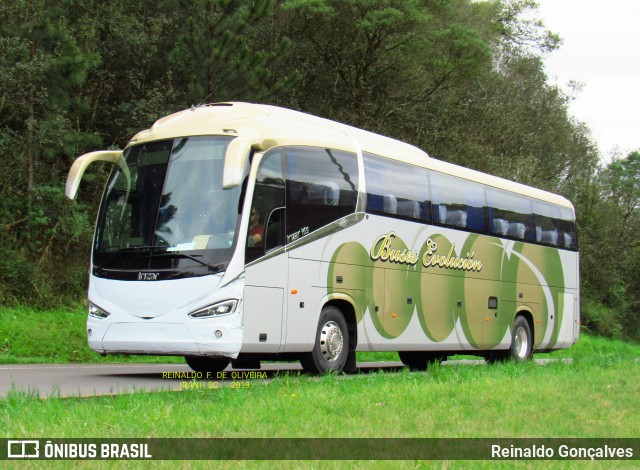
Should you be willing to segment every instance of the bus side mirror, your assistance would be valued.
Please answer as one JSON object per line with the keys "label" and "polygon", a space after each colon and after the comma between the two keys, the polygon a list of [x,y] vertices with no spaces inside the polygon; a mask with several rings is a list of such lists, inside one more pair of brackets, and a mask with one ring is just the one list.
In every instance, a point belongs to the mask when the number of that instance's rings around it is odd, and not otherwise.
{"label": "bus side mirror", "polygon": [[128,167],[122,157],[122,151],[96,151],[82,155],[75,160],[71,168],[67,177],[65,189],[65,195],[71,199],[75,199],[76,194],[81,180],[87,167],[92,163],[96,161],[103,161],[113,163],[117,163],[123,171],[128,181],[130,180]]}
{"label": "bus side mirror", "polygon": [[248,157],[252,149],[260,151],[265,151],[274,146],[278,145],[278,139],[274,138],[261,138],[255,135],[248,135],[235,138],[229,144],[226,151],[223,174],[223,189],[230,189],[239,186],[243,182],[245,169]]}

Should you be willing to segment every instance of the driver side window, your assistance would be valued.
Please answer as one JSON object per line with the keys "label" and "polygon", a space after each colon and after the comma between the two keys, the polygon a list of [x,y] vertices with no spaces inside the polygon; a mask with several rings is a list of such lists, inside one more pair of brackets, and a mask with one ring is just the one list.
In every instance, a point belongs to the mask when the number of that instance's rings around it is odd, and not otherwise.
{"label": "driver side window", "polygon": [[246,243],[246,249],[245,262],[248,263],[262,256],[273,249],[284,245],[285,189],[285,183],[283,171],[283,156],[279,148],[267,153],[263,159],[257,173]]}

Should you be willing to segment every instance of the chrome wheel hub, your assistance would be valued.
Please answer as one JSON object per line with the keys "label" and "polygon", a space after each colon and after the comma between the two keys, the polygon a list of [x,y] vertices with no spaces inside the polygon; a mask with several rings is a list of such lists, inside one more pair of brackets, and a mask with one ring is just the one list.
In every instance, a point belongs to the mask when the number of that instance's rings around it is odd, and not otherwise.
{"label": "chrome wheel hub", "polygon": [[320,351],[325,359],[329,362],[333,362],[337,360],[340,355],[343,348],[344,342],[343,334],[338,324],[333,321],[328,321],[322,328],[320,335]]}
{"label": "chrome wheel hub", "polygon": [[525,358],[527,354],[528,348],[528,337],[526,331],[524,327],[520,326],[515,332],[514,342],[515,344],[515,351],[518,358]]}

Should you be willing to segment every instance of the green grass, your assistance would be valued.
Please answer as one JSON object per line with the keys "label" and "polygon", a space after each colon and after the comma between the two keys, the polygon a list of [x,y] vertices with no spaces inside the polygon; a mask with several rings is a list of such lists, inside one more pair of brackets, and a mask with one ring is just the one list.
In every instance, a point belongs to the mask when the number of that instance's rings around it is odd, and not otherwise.
{"label": "green grass", "polygon": [[[321,437],[365,438],[437,437],[442,438],[587,437],[592,438],[637,437],[640,433],[637,411],[640,407],[640,363],[634,359],[616,355],[596,356],[572,363],[558,362],[546,365],[508,363],[491,366],[433,366],[425,373],[402,372],[363,375],[314,377],[282,374],[269,381],[253,381],[248,389],[193,390],[180,392],[145,393],[91,398],[53,398],[41,400],[31,394],[15,392],[0,400],[0,427],[3,436],[75,438],[162,437]],[[310,463],[288,462],[289,467],[368,467],[366,462]],[[466,462],[453,467],[483,467],[483,462]],[[568,462],[545,462],[545,466],[569,468]],[[425,462],[404,462],[403,467],[423,467]],[[276,469],[281,465],[273,462],[260,465]],[[384,462],[377,465],[395,467],[399,462]],[[441,464],[448,469],[453,464]]]}
{"label": "green grass", "polygon": [[621,359],[617,362],[572,364],[557,363],[545,366],[509,363],[493,366],[435,366],[425,373],[402,372],[349,376],[329,376],[317,378],[297,375],[281,375],[269,381],[253,381],[248,389],[191,390],[180,392],[149,393],[81,399],[77,398],[40,400],[27,394],[14,392],[0,402],[0,427],[5,435],[53,436],[78,438],[98,434],[103,437],[143,436],[148,437],[463,437],[633,437],[640,435],[640,421],[636,418],[640,403],[640,363]]}
{"label": "green grass", "polygon": [[627,357],[640,358],[640,344],[629,343],[619,340],[614,340],[582,333],[579,338],[578,342],[570,348],[552,352],[553,353],[545,353],[535,354],[534,357],[541,358],[559,358],[570,357],[576,360],[590,360],[596,357],[600,358],[617,357]]}
{"label": "green grass", "polygon": [[159,363],[185,363],[183,358],[156,356],[129,356],[119,355],[103,357],[89,349],[86,337],[87,308],[80,306],[74,308],[40,311],[25,307],[9,309],[0,307],[0,364],[70,363],[130,362]]}

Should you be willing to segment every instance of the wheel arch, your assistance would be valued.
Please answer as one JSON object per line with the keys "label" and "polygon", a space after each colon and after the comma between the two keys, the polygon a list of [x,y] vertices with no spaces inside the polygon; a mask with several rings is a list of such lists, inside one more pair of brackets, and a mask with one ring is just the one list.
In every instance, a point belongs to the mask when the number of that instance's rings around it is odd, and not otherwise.
{"label": "wheel arch", "polygon": [[343,295],[335,295],[322,304],[320,311],[326,307],[331,306],[338,308],[344,316],[349,330],[350,348],[351,349],[355,350],[357,343],[357,325],[356,308],[353,301],[349,296]]}
{"label": "wheel arch", "polygon": [[358,318],[362,318],[362,314],[358,316],[357,312],[358,306],[354,299],[350,296],[343,293],[333,293],[322,300],[319,311],[320,313],[326,306],[332,306],[338,309],[344,316],[347,325],[349,336],[349,349],[344,371],[353,373],[357,371],[356,354],[356,349],[358,342],[358,335],[357,328]]}

